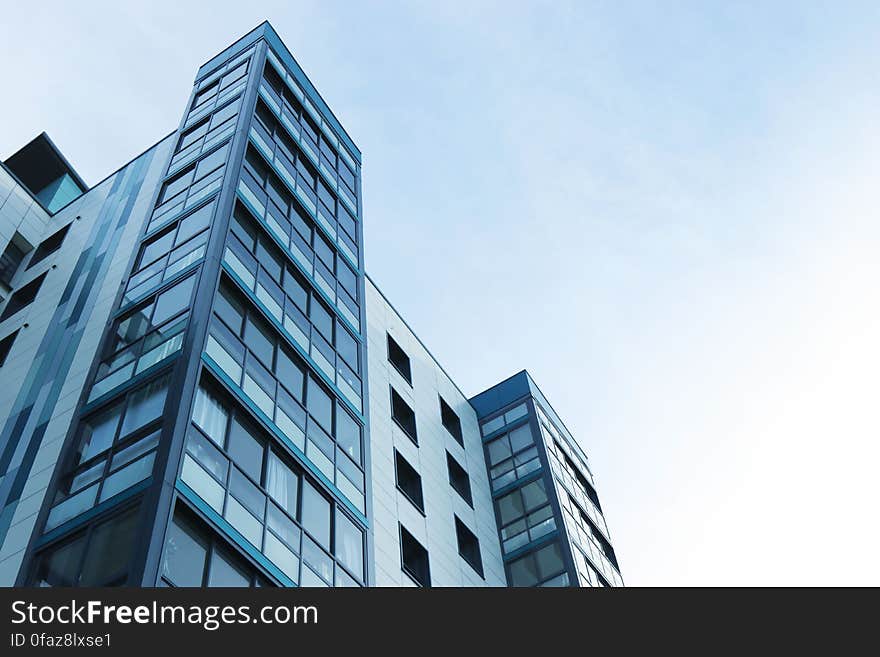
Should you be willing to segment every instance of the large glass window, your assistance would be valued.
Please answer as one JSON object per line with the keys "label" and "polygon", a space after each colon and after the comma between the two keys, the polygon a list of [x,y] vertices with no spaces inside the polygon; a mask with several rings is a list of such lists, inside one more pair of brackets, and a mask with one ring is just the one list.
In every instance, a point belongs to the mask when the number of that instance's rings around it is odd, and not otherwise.
{"label": "large glass window", "polygon": [[54,544],[35,556],[35,565],[32,583],[39,587],[60,586],[68,587],[83,586],[98,587],[123,585],[127,583],[130,561],[134,548],[137,531],[138,508],[132,508],[93,525],[58,544]]}
{"label": "large glass window", "polygon": [[240,587],[269,586],[269,582],[257,569],[231,550],[220,538],[203,523],[188,512],[178,508],[169,526],[162,558],[161,578],[164,584],[177,587]]}
{"label": "large glass window", "polygon": [[511,586],[522,587],[537,586],[554,578],[564,572],[565,568],[561,547],[558,542],[554,542],[524,556],[514,561],[509,564],[510,582]]}
{"label": "large glass window", "polygon": [[[329,585],[352,578],[363,581],[363,566],[355,564],[350,528],[344,523],[351,520],[297,464],[294,458],[241,407],[217,387],[216,383],[205,380],[197,399],[203,399],[196,405],[211,409],[208,413],[195,407],[180,477],[183,482],[297,584]],[[216,435],[210,439],[203,433],[207,425]],[[343,479],[340,471],[337,482]]]}
{"label": "large glass window", "polygon": [[490,468],[490,479],[493,490],[497,490],[541,468],[537,445],[535,445],[530,426],[526,423],[499,437],[494,439],[486,445],[486,449]]}

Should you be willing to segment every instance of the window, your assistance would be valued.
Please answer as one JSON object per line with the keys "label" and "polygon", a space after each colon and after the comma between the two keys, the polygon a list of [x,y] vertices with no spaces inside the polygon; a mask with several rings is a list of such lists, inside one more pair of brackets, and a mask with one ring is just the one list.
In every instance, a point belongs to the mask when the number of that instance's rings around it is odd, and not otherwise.
{"label": "window", "polygon": [[6,307],[0,317],[0,322],[15,314],[33,302],[37,295],[46,276],[46,272],[27,284],[15,291],[8,300]]}
{"label": "window", "polygon": [[304,480],[302,495],[302,523],[305,530],[320,543],[326,547],[330,546],[330,515],[331,511],[330,502],[309,483]]}
{"label": "window", "polygon": [[421,478],[419,474],[403,457],[400,453],[395,450],[395,468],[397,488],[424,514],[424,509],[422,485]]}
{"label": "window", "polygon": [[467,471],[447,452],[447,459],[449,482],[453,489],[467,502],[469,506],[473,506],[469,477]]}
{"label": "window", "polygon": [[186,309],[190,307],[190,300],[195,281],[196,276],[189,276],[188,278],[163,292],[157,297],[155,308],[152,319],[152,325],[157,326]]}
{"label": "window", "polygon": [[200,521],[195,519],[190,513],[178,507],[168,528],[162,560],[161,575],[163,584],[178,587],[243,587],[266,586],[270,583],[241,557],[234,553]]}
{"label": "window", "polygon": [[459,554],[482,578],[484,576],[478,537],[455,515],[455,523]]}
{"label": "window", "polygon": [[22,237],[20,233],[15,232],[12,238],[9,242],[0,256],[0,281],[3,285],[10,286],[13,278],[26,254],[32,249],[31,245]]}
{"label": "window", "polygon": [[429,558],[427,550],[400,524],[402,568],[415,582],[424,587],[430,587],[430,575]]}
{"label": "window", "polygon": [[505,555],[545,536],[556,529],[556,524],[546,491],[545,481],[541,478],[516,489],[495,501],[501,528],[502,549]]}
{"label": "window", "polygon": [[393,338],[387,334],[388,352],[388,360],[397,370],[410,385],[412,385],[410,360],[408,356]]}
{"label": "window", "polygon": [[326,430],[330,431],[332,427],[333,406],[330,395],[323,388],[314,378],[309,377],[308,386],[307,407],[309,412]]}
{"label": "window", "polygon": [[335,533],[335,554],[340,563],[347,568],[360,579],[363,580],[363,532],[344,514],[337,511]]}
{"label": "window", "polygon": [[28,270],[56,251],[60,249],[70,227],[70,223],[40,243],[36,249],[28,265]]}
{"label": "window", "polygon": [[157,205],[160,205],[169,199],[186,189],[189,185],[193,178],[195,167],[194,165],[188,168],[163,184],[158,198]]}
{"label": "window", "polygon": [[526,587],[535,586],[554,578],[565,570],[561,547],[555,542],[509,563],[510,585],[516,587]]}
{"label": "window", "polygon": [[337,402],[336,421],[336,441],[338,446],[351,458],[360,465],[362,459],[361,452],[361,438],[360,425],[343,409],[342,405]]}
{"label": "window", "polygon": [[416,425],[416,421],[414,412],[398,393],[391,387],[391,402],[392,418],[417,446],[418,444]]}
{"label": "window", "polygon": [[537,446],[535,446],[531,430],[528,422],[499,437],[486,444],[486,448],[490,470],[490,478],[492,489],[497,490],[539,469],[541,465]]}
{"label": "window", "polygon": [[[221,391],[210,392],[216,385],[203,380],[200,405],[218,404],[222,411],[213,410],[210,414],[217,418],[213,423],[194,411],[180,478],[191,490],[228,521],[238,532],[299,585],[326,585],[334,583],[334,557],[338,564],[335,576],[356,586],[363,580],[363,534],[359,527],[347,525],[345,515],[309,476],[288,457],[284,448],[263,431],[247,412]],[[216,445],[203,434],[203,425],[214,424],[220,435]],[[346,477],[353,475],[340,466],[335,481],[341,486]],[[341,490],[347,495],[352,494],[350,487]]]}
{"label": "window", "polygon": [[[92,415],[84,422],[78,450],[78,463],[83,463],[106,450],[115,442],[119,443],[143,427],[161,419],[167,391],[169,378],[167,375],[143,385],[128,394],[127,398],[123,398]],[[123,417],[122,427],[117,436],[117,430]]]}
{"label": "window", "polygon": [[266,447],[259,437],[259,431],[242,415],[237,415],[233,418],[230,428],[227,446],[227,451],[238,466],[256,482],[260,482],[263,468],[263,455]]}
{"label": "window", "polygon": [[137,527],[138,509],[133,508],[90,527],[60,544],[54,545],[37,556],[32,584],[40,587],[117,586],[125,584],[128,577],[128,562],[134,548]]}
{"label": "window", "polygon": [[10,352],[18,332],[18,330],[0,340],[0,367],[2,367],[6,360]]}
{"label": "window", "polygon": [[442,424],[458,443],[463,445],[463,439],[461,425],[459,417],[445,401],[442,397],[439,398]]}

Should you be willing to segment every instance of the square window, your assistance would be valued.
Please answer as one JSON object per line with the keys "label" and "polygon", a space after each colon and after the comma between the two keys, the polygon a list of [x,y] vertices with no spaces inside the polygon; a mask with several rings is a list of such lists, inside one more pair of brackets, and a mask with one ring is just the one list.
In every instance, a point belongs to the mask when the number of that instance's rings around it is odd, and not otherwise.
{"label": "square window", "polygon": [[417,446],[418,444],[415,413],[412,409],[395,390],[391,387],[391,404],[392,418],[398,425],[410,438]]}
{"label": "square window", "polygon": [[441,418],[443,425],[447,430],[459,443],[463,445],[463,438],[460,420],[458,416],[446,402],[442,397],[438,398],[440,402]]}
{"label": "square window", "polygon": [[429,556],[427,550],[400,524],[402,568],[415,582],[424,587],[430,587],[430,575]]}
{"label": "square window", "polygon": [[0,367],[2,367],[6,360],[10,352],[18,332],[18,330],[0,340]]}
{"label": "square window", "polygon": [[387,334],[388,354],[388,360],[411,386],[412,384],[410,360],[408,356],[393,338]]}
{"label": "square window", "polygon": [[447,451],[447,459],[449,482],[453,489],[467,502],[469,506],[473,506],[471,490],[468,473]]}
{"label": "square window", "polygon": [[40,262],[53,253],[61,248],[63,242],[70,227],[70,223],[40,243],[31,258],[27,268],[29,269]]}
{"label": "square window", "polygon": [[403,457],[400,453],[395,450],[395,468],[397,488],[424,514],[424,508],[423,495],[421,478],[419,474]]}
{"label": "square window", "polygon": [[459,554],[482,578],[484,576],[480,550],[479,541],[475,534],[455,515],[455,523]]}
{"label": "square window", "polygon": [[0,321],[7,319],[32,303],[36,297],[46,276],[46,272],[20,288],[13,293],[7,302],[6,307],[0,317]]}

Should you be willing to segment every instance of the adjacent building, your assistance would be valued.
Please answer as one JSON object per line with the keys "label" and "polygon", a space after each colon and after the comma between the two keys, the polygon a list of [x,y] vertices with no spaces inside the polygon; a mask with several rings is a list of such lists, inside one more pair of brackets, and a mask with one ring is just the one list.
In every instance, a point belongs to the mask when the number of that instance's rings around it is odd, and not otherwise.
{"label": "adjacent building", "polygon": [[0,441],[0,584],[36,586],[621,586],[619,570],[586,456],[525,371],[469,400],[364,272],[360,151],[269,24],[264,23],[200,67],[177,129],[94,187],[89,188],[44,133],[0,165]]}

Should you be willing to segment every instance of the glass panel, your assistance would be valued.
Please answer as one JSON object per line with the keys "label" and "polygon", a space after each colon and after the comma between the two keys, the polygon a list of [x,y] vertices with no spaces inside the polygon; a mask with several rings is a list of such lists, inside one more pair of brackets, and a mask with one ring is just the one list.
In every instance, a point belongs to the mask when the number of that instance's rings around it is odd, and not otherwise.
{"label": "glass panel", "polygon": [[234,417],[231,425],[227,450],[237,465],[257,482],[261,481],[262,464],[264,448],[262,441],[256,437],[257,433],[250,422],[244,423],[238,417]]}
{"label": "glass panel", "polygon": [[128,406],[120,435],[124,436],[158,418],[162,415],[166,397],[168,381],[167,377],[162,377],[133,392],[129,397]]}
{"label": "glass panel", "polygon": [[137,528],[137,508],[101,523],[92,533],[82,570],[80,586],[104,586],[123,583],[127,572]]}
{"label": "glass panel", "polygon": [[271,451],[268,456],[266,480],[266,487],[271,497],[292,516],[296,517],[297,505],[298,476]]}
{"label": "glass panel", "polygon": [[320,494],[308,481],[304,480],[302,492],[302,525],[315,539],[328,548],[330,544],[330,514],[331,510],[329,501]]}
{"label": "glass panel", "polygon": [[318,383],[313,379],[309,377],[308,386],[307,406],[310,414],[330,432],[332,429],[332,421],[333,405],[330,397]]}
{"label": "glass panel", "polygon": [[195,280],[194,275],[189,277],[158,296],[152,322],[154,326],[158,326],[181,311],[189,307],[191,295]]}
{"label": "glass panel", "polygon": [[109,448],[113,441],[122,411],[123,404],[119,403],[109,409],[89,419],[86,424],[82,441],[81,453],[78,462],[82,463]]}
{"label": "glass panel", "polygon": [[506,435],[493,441],[488,444],[488,449],[490,464],[494,465],[511,456],[511,451],[509,442]]}
{"label": "glass panel", "polygon": [[208,587],[250,587],[250,577],[246,574],[245,570],[235,563],[232,556],[218,550],[214,554],[211,562],[210,573],[208,583]]}
{"label": "glass panel", "polygon": [[223,448],[228,417],[228,413],[218,397],[200,387],[197,392],[194,406],[192,420],[218,445]]}
{"label": "glass panel", "polygon": [[163,558],[162,574],[171,581],[174,585],[184,587],[198,587],[202,585],[207,547],[207,543],[179,518],[175,516],[168,531]]}
{"label": "glass panel", "polygon": [[340,562],[359,578],[363,580],[363,532],[358,528],[343,514],[337,511],[335,536],[336,550],[336,555]]}

